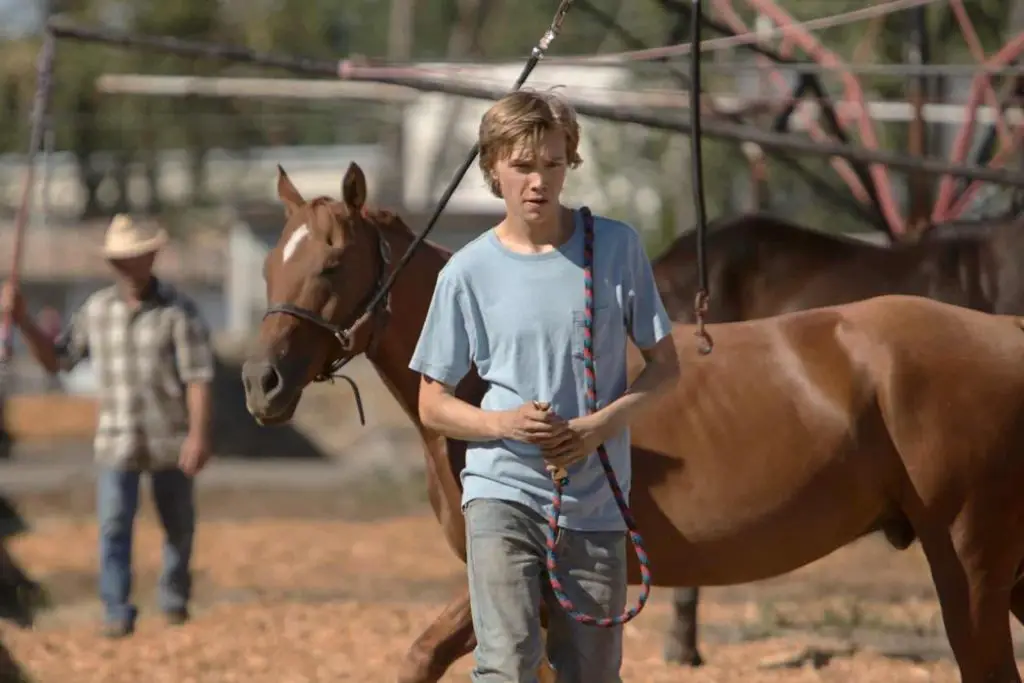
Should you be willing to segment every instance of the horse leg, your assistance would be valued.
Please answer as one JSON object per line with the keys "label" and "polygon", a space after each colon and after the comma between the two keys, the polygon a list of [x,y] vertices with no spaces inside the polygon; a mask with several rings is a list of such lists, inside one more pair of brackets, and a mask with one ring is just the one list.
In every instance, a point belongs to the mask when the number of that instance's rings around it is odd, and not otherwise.
{"label": "horse leg", "polygon": [[994,522],[991,514],[977,515],[965,510],[949,530],[921,534],[922,547],[928,560],[939,601],[947,636],[960,670],[962,683],[1022,683],[1016,665],[1008,615],[1011,604],[1011,589],[1019,560],[1019,544],[985,537],[984,529],[997,527],[980,523],[985,517]]}
{"label": "horse leg", "polygon": [[1019,578],[1011,591],[1010,602],[1010,611],[1016,619],[1019,624],[1024,625],[1024,583]]}
{"label": "horse leg", "polygon": [[[547,649],[545,646],[541,662],[538,668],[537,675],[537,679],[538,683],[558,683],[557,674],[553,667],[551,666],[546,653]],[[545,645],[548,639],[548,632],[546,626],[542,630],[542,635]]]}
{"label": "horse leg", "polygon": [[[449,603],[435,621],[415,640],[408,653],[398,677],[399,683],[437,683],[456,660],[472,652],[477,645],[473,627],[468,584],[453,601]],[[544,655],[537,676],[539,683],[554,683],[554,673]],[[546,610],[542,604],[542,622],[546,641]]]}
{"label": "horse leg", "polygon": [[461,657],[472,652],[476,645],[475,634],[473,630],[468,584],[459,594],[412,644],[398,677],[399,683],[437,683],[453,663]]}
{"label": "horse leg", "polygon": [[674,589],[672,600],[672,615],[665,641],[664,660],[669,663],[697,667],[705,664],[697,646],[697,612],[699,596],[699,587],[682,587]]}

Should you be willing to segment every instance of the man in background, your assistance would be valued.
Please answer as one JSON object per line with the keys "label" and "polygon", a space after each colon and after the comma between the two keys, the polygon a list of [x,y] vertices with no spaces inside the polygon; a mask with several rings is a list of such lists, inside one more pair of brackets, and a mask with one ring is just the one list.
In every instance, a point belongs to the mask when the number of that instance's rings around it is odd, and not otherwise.
{"label": "man in background", "polygon": [[189,297],[152,275],[155,258],[168,239],[164,229],[118,214],[107,231],[103,253],[113,271],[115,284],[93,293],[73,315],[55,341],[44,332],[26,310],[21,294],[8,283],[3,289],[0,304],[10,311],[32,355],[49,373],[67,371],[86,358],[90,359],[98,385],[99,416],[94,446],[98,468],[97,487],[100,565],[99,589],[105,608],[104,634],[113,639],[133,634],[138,610],[131,601],[133,523],[138,504],[141,473],[150,472],[157,511],[165,533],[159,603],[170,624],[187,622],[191,583],[190,565],[195,521],[192,478],[209,460],[210,386],[215,368],[207,328]]}

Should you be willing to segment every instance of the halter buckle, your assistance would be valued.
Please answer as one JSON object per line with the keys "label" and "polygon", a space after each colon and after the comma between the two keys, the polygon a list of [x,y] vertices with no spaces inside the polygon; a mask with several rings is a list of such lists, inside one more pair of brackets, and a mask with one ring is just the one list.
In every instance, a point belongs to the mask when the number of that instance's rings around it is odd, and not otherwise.
{"label": "halter buckle", "polygon": [[348,330],[338,330],[333,333],[335,338],[344,351],[350,351],[352,347],[351,337]]}

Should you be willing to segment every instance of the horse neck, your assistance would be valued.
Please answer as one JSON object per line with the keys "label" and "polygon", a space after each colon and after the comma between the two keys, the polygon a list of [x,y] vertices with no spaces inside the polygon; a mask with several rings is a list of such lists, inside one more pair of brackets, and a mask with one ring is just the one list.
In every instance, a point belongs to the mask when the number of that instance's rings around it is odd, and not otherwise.
{"label": "horse neck", "polygon": [[[950,234],[939,238],[927,238],[915,243],[893,248],[884,254],[894,266],[888,269],[897,292],[917,294],[948,303],[978,310],[991,311],[995,304],[993,291],[989,281],[990,273],[985,255],[990,247],[990,236],[975,235],[971,237]],[[884,267],[880,272],[880,280],[885,283]]]}
{"label": "horse neck", "polygon": [[[438,245],[424,240],[395,280],[390,297],[390,314],[381,332],[377,348],[370,360],[382,381],[418,429],[423,429],[418,413],[418,399],[419,375],[409,368],[411,358],[424,324],[437,277],[451,253]],[[414,238],[408,231],[389,230],[384,235],[390,244],[395,263],[408,248]]]}

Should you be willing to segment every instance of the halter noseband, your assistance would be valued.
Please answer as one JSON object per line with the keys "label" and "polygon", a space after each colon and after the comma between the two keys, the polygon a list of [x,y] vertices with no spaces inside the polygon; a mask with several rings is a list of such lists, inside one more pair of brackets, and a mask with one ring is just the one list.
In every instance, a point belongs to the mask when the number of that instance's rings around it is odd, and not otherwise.
{"label": "halter noseband", "polygon": [[330,360],[325,370],[321,372],[314,378],[315,382],[331,381],[335,378],[345,379],[351,386],[355,394],[361,422],[365,425],[364,414],[358,389],[351,377],[340,374],[340,370],[356,355],[353,351],[353,330],[369,316],[377,323],[371,331],[366,353],[370,354],[375,350],[379,337],[379,328],[386,324],[386,318],[390,311],[390,293],[374,305],[374,299],[382,288],[391,263],[390,252],[390,245],[382,235],[380,229],[376,228],[372,231],[376,238],[378,255],[376,280],[374,285],[356,308],[345,325],[336,324],[313,311],[288,303],[270,304],[263,315],[263,319],[274,314],[286,314],[312,324],[330,333],[338,343],[342,353]]}

